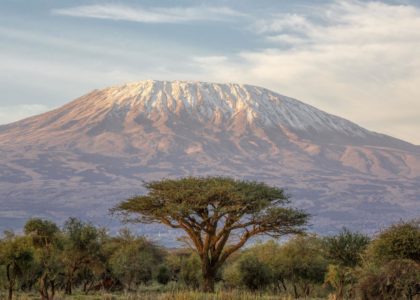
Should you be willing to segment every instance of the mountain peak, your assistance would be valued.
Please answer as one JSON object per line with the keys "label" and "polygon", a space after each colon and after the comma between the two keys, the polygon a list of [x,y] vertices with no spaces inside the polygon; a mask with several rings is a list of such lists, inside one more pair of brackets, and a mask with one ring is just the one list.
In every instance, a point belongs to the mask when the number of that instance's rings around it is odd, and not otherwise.
{"label": "mountain peak", "polygon": [[134,132],[143,132],[146,125],[170,131],[176,124],[183,124],[182,130],[204,129],[228,132],[233,136],[250,135],[273,135],[269,140],[278,139],[280,135],[290,138],[333,144],[364,144],[379,146],[413,147],[411,144],[369,131],[347,120],[330,114],[297,100],[257,86],[231,83],[214,83],[195,81],[168,81],[144,80],[93,91],[56,110],[9,125],[3,128],[14,128],[22,134],[43,139],[47,131],[51,135],[57,134],[59,130],[72,131],[76,134],[102,135],[107,132],[123,134],[130,137]]}
{"label": "mountain peak", "polygon": [[240,117],[249,124],[257,123],[262,126],[277,127],[284,127],[290,129],[303,131],[308,130],[319,132],[339,132],[346,135],[362,137],[366,136],[369,132],[353,123],[341,118],[331,115],[295,99],[290,98],[260,87],[231,83],[224,84],[195,81],[167,81],[145,80],[107,88],[88,95],[89,101],[94,102],[102,107],[110,107],[115,112],[122,112],[135,109],[147,115],[159,113],[177,113],[186,112],[206,121],[219,120],[231,121],[236,118]]}
{"label": "mountain peak", "polygon": [[321,220],[316,226],[330,230],[332,225],[343,226],[342,219],[347,220],[345,225],[368,227],[373,220],[380,222],[418,214],[418,198],[420,171],[420,149],[411,144],[367,130],[347,120],[329,114],[304,103],[260,87],[230,83],[224,84],[189,81],[157,81],[147,80],[93,91],[55,110],[0,127],[0,189],[11,204],[7,210],[25,216],[32,202],[34,210],[29,215],[39,211],[48,216],[62,216],[63,210],[103,217],[105,204],[139,192],[139,182],[167,177],[198,175],[221,175],[262,180],[287,188],[300,202],[301,208],[307,208]]}

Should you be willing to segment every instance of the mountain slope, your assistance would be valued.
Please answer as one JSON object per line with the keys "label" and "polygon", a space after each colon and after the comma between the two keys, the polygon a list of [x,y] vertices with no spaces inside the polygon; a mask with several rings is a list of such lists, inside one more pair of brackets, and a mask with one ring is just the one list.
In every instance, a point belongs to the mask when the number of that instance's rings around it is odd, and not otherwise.
{"label": "mountain slope", "polygon": [[140,181],[168,176],[203,175],[215,174],[257,179],[288,188],[299,205],[317,215],[313,220],[316,230],[327,231],[343,225],[371,229],[390,221],[419,213],[420,187],[420,147],[388,136],[372,132],[344,119],[331,115],[298,101],[261,88],[247,85],[186,82],[141,81],[135,83],[94,91],[58,109],[11,124],[0,126],[0,187],[5,193],[1,202],[6,208],[2,215],[10,222],[18,223],[33,212],[43,215],[57,217],[71,213],[101,219],[104,213],[114,202],[134,193],[141,192]]}

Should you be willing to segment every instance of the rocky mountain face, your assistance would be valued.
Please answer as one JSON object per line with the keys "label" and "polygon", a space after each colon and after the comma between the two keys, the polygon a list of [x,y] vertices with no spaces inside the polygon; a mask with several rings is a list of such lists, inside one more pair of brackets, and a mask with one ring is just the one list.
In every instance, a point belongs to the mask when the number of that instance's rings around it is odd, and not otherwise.
{"label": "rocky mountain face", "polygon": [[[299,101],[262,88],[248,85],[183,82],[142,81],[91,92],[58,109],[11,124],[0,126],[0,201],[2,208],[0,215],[0,229],[19,227],[30,216],[48,217],[57,220],[69,216],[80,216],[102,224],[108,224],[107,209],[120,200],[143,191],[141,185],[142,180],[192,175],[222,175],[261,180],[285,188],[292,197],[292,203],[313,213],[313,230],[324,233],[333,232],[344,226],[370,233],[391,222],[420,215],[420,147],[382,134],[372,132],[344,119],[331,115]],[[145,227],[147,232],[152,233],[161,228]]]}

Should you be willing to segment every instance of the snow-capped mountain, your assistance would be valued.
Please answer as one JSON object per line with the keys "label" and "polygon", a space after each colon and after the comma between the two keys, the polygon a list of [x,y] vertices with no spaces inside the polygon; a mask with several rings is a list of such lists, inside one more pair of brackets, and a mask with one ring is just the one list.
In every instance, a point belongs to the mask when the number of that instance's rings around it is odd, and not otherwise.
{"label": "snow-capped mountain", "polygon": [[385,223],[420,214],[420,147],[382,134],[372,132],[344,119],[329,114],[299,101],[259,87],[247,85],[175,81],[143,81],[94,91],[58,109],[11,124],[0,126],[0,201],[5,209],[0,220],[0,227],[5,228],[9,224],[19,224],[32,214],[56,218],[68,215],[80,215],[94,219],[107,218],[102,215],[114,202],[141,191],[140,181],[175,176],[215,174],[262,180],[286,188],[296,203],[314,214],[314,229],[325,232],[345,225],[354,228],[372,230]]}

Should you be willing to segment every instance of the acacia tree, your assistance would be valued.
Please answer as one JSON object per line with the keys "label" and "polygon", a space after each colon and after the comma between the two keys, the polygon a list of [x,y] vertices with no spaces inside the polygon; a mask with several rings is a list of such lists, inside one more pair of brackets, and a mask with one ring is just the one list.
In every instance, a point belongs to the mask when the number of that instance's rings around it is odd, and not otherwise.
{"label": "acacia tree", "polygon": [[35,258],[40,267],[39,282],[39,291],[42,300],[50,300],[54,299],[57,278],[59,274],[59,270],[63,268],[59,261],[59,253],[61,249],[60,231],[56,224],[50,221],[36,218],[32,219],[28,220],[24,227],[24,231],[27,236],[31,237],[33,245],[35,249]]}
{"label": "acacia tree", "polygon": [[22,277],[25,272],[28,268],[33,259],[33,250],[28,239],[25,237],[19,237],[14,235],[6,238],[0,242],[0,265],[4,265],[6,270],[6,277],[8,284],[8,299],[11,300],[13,299],[13,291],[15,287],[17,280]]}
{"label": "acacia tree", "polygon": [[92,267],[100,263],[100,251],[99,234],[97,228],[88,223],[85,223],[78,219],[74,218],[69,218],[64,225],[63,232],[65,235],[62,257],[62,261],[64,265],[66,281],[65,290],[65,294],[72,295],[72,289],[77,273],[87,267]]}
{"label": "acacia tree", "polygon": [[327,267],[327,261],[323,256],[320,238],[313,235],[309,235],[307,236],[299,236],[290,240],[285,244],[280,246],[279,252],[272,258],[275,260],[273,263],[277,277],[283,278],[289,281],[291,284],[295,298],[299,298],[303,294],[307,298],[313,289],[314,284],[322,283]]}
{"label": "acacia tree", "polygon": [[152,272],[153,268],[161,263],[163,259],[163,252],[153,243],[142,237],[137,237],[133,235],[125,229],[116,240],[118,244],[112,255],[110,257],[109,262],[112,272],[122,283],[126,291],[129,291],[135,285],[148,282],[152,279]]}
{"label": "acacia tree", "polygon": [[149,191],[146,195],[133,197],[123,201],[113,208],[113,212],[122,213],[126,221],[145,223],[162,223],[170,227],[183,230],[186,234],[187,239],[200,257],[203,280],[203,291],[213,292],[216,273],[230,255],[242,247],[252,237],[264,234],[275,237],[279,237],[283,235],[300,233],[304,230],[308,217],[307,213],[286,206],[290,201],[282,189],[272,187],[260,182],[236,180],[223,177],[189,177],[178,179],[167,179],[145,183],[145,188]]}
{"label": "acacia tree", "polygon": [[336,299],[343,299],[345,295],[345,287],[355,281],[353,273],[355,267],[361,264],[362,256],[363,253],[369,245],[370,239],[366,235],[356,232],[352,232],[345,228],[338,234],[334,236],[329,236],[324,239],[324,245],[327,258],[331,259],[334,264],[329,266],[325,281],[336,289]]}

